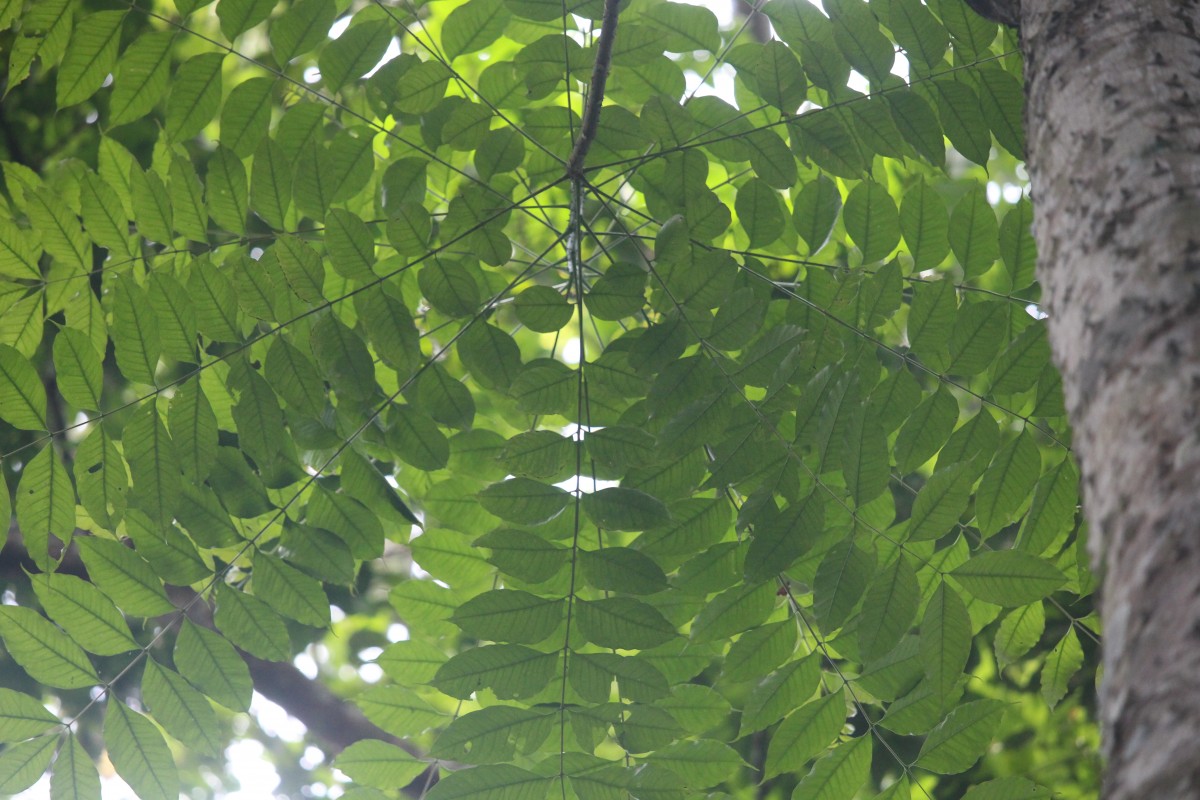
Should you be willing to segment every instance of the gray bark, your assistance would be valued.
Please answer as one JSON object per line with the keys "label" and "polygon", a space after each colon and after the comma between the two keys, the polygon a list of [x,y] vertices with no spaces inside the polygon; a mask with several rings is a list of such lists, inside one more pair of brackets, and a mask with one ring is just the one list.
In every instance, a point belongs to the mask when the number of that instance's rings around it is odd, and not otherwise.
{"label": "gray bark", "polygon": [[1050,345],[1064,378],[1064,391],[1082,472],[1083,495],[1094,564],[1103,574],[1104,666],[1101,703],[1104,748],[1109,762],[1103,795],[1110,800],[1196,798],[1200,792],[1200,356],[1200,0],[1022,0],[1019,19],[1027,82],[1028,164],[1033,186],[1040,275],[1049,303]]}

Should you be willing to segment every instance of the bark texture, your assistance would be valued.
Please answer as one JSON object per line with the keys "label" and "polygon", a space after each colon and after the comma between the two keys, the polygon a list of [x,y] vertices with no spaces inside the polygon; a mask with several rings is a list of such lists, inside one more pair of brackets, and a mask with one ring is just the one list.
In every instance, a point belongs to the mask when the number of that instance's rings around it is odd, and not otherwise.
{"label": "bark texture", "polygon": [[1200,428],[1200,0],[1022,0],[1019,26],[1026,60],[1028,163],[1033,185],[1040,275],[1049,303],[1050,343],[1060,370],[1080,464],[1093,560],[1103,575],[1104,663],[1101,714],[1108,767],[1104,795],[1108,800],[1200,798]]}

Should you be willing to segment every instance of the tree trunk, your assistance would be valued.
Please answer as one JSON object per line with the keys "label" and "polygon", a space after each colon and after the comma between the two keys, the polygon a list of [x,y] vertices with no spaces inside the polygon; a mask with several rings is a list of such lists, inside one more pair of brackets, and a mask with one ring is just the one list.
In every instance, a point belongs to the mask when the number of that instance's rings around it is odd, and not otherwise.
{"label": "tree trunk", "polygon": [[1082,476],[1093,563],[1103,576],[1104,664],[1100,711],[1108,767],[1103,795],[1110,800],[1196,798],[1200,792],[1200,372],[1200,0],[1023,0],[1018,14],[1026,64],[1028,159],[1035,201],[1035,232],[1040,254],[1039,274],[1049,302],[1049,333],[1055,360],[1060,368]]}

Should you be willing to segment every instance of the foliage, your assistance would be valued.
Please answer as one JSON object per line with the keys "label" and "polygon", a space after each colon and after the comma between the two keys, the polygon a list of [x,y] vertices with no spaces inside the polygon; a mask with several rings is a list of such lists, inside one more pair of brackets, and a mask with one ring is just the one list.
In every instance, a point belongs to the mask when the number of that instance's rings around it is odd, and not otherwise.
{"label": "foliage", "polygon": [[[622,2],[602,111],[581,172],[568,169],[595,86],[602,0],[486,0],[414,2],[37,0],[0,7],[8,65],[4,212],[0,217],[0,417],[16,522],[32,560],[0,610],[6,658],[0,704],[1,791],[18,792],[50,769],[53,797],[96,797],[99,750],[142,798],[176,797],[222,749],[251,696],[246,658],[285,662],[314,642],[350,661],[374,647],[384,682],[342,686],[392,741],[362,739],[333,760],[362,799],[408,793],[438,798],[930,797],[992,797],[1087,796],[1095,763],[1076,758],[1076,737],[1089,737],[1090,659],[1097,637],[1069,436],[1037,298],[1029,200],[1020,196],[1022,68],[1012,38],[956,0],[824,0],[769,0],[762,6],[778,37],[761,43],[704,7],[656,0]],[[389,618],[409,634],[380,651]]]}

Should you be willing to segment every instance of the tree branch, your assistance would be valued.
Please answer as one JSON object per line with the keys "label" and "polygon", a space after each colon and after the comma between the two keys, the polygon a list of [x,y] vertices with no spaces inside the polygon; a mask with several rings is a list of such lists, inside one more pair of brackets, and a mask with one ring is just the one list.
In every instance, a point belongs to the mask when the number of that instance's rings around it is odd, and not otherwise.
{"label": "tree branch", "polygon": [[618,10],[619,0],[606,0],[601,22],[601,32],[597,41],[596,56],[586,105],[583,112],[579,136],[567,161],[566,170],[569,177],[576,179],[583,179],[582,167],[596,134],[604,96],[606,83],[611,65],[612,53],[618,21]]}
{"label": "tree branch", "polygon": [[[284,708],[288,714],[304,724],[312,735],[321,742],[326,753],[332,756],[354,743],[364,739],[379,739],[398,746],[419,759],[425,755],[412,744],[388,733],[371,722],[356,706],[335,694],[323,684],[306,676],[291,663],[267,661],[237,649],[250,671],[255,691]],[[10,525],[7,541],[0,551],[0,580],[23,580],[26,572],[38,571],[24,544],[20,531],[14,523]],[[192,603],[197,593],[190,588],[166,584],[169,600],[180,609],[186,609],[188,619],[198,625],[215,630],[211,607],[205,602]],[[419,797],[438,780],[438,766],[432,765],[402,791],[408,796]],[[75,548],[69,547],[57,571],[89,580],[88,573]],[[88,536],[88,532],[76,530],[75,536]]]}
{"label": "tree branch", "polygon": [[1019,28],[1020,12],[1020,0],[966,0],[967,4],[978,14],[986,19],[1014,28]]}

